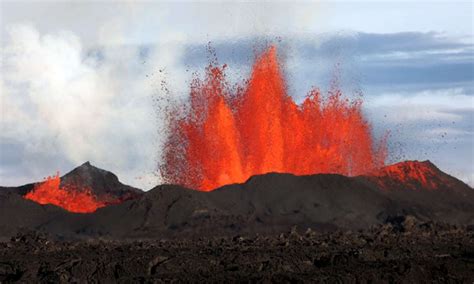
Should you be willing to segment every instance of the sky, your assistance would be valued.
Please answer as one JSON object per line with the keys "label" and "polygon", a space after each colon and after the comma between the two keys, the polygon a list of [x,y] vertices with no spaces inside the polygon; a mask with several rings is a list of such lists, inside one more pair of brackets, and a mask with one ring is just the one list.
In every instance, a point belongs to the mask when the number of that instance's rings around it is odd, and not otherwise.
{"label": "sky", "polygon": [[[298,102],[314,85],[326,90],[337,72],[345,94],[350,97],[362,91],[364,98],[363,110],[377,137],[389,130],[389,162],[404,160],[431,160],[441,169],[474,186],[474,56],[473,5],[471,1],[395,1],[242,2],[72,1],[0,1],[0,184],[13,186],[40,180],[59,171],[65,173],[86,161],[116,173],[122,182],[147,190],[160,183],[160,177],[156,173],[166,132],[163,110],[170,99],[186,98],[193,74],[201,74],[208,62],[208,45],[215,49],[219,62],[228,64],[229,79],[237,82],[248,75],[255,51],[264,43],[276,43],[285,71],[289,92]],[[163,92],[162,82],[166,82],[169,92]]]}

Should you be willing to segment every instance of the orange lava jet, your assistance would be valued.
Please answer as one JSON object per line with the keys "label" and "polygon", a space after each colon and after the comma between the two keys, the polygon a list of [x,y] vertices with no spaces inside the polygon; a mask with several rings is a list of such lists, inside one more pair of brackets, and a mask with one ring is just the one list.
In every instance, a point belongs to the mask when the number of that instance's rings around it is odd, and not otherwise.
{"label": "orange lava jet", "polygon": [[98,200],[92,193],[90,189],[86,188],[82,189],[73,188],[70,186],[64,186],[60,187],[60,179],[59,172],[56,176],[48,177],[44,182],[35,184],[34,189],[26,194],[24,198],[34,201],[40,204],[52,204],[63,208],[71,212],[82,213],[89,213],[94,212],[99,208],[106,206],[107,204]]}
{"label": "orange lava jet", "polygon": [[253,175],[271,172],[285,172],[300,175],[320,173],[336,173],[346,175],[360,175],[371,171],[384,165],[386,153],[385,141],[381,141],[378,146],[372,140],[370,124],[364,119],[361,109],[361,100],[350,101],[344,98],[338,87],[333,87],[324,99],[317,89],[311,90],[301,105],[296,104],[286,91],[286,86],[277,57],[276,48],[272,46],[260,55],[255,61],[250,78],[243,86],[233,89],[226,83],[224,70],[227,66],[219,67],[213,62],[206,69],[206,76],[204,80],[194,79],[191,85],[189,109],[183,111],[177,110],[170,115],[170,135],[165,146],[164,164],[161,169],[166,181],[205,191],[209,191],[226,184],[243,182]]}

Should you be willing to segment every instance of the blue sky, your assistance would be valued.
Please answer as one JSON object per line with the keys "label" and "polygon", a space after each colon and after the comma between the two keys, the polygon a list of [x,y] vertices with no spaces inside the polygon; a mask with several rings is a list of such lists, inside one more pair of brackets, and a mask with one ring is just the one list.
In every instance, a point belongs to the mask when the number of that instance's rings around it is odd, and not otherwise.
{"label": "blue sky", "polygon": [[[1,59],[0,101],[1,105],[0,134],[0,185],[17,185],[41,179],[59,170],[64,173],[86,160],[116,173],[124,182],[147,189],[161,181],[153,172],[160,161],[160,146],[167,131],[160,112],[155,109],[165,109],[168,99],[185,98],[193,71],[201,74],[207,60],[207,45],[210,40],[220,62],[228,64],[229,79],[236,82],[248,74],[255,50],[267,42],[277,43],[287,79],[290,94],[300,101],[313,85],[326,89],[337,68],[341,83],[347,97],[361,90],[364,94],[364,111],[377,136],[390,129],[391,162],[406,159],[430,159],[442,169],[474,185],[474,87],[473,4],[469,2],[435,1],[321,2],[211,2],[67,1],[55,2],[33,1],[1,1],[0,5]],[[160,86],[165,79],[171,92],[163,95]]]}

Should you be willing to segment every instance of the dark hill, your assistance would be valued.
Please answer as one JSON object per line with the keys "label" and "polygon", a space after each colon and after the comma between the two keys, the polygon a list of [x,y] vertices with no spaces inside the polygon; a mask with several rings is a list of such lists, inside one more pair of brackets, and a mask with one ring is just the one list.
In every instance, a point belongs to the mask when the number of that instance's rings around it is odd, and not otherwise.
{"label": "dark hill", "polygon": [[[144,191],[121,183],[116,175],[111,172],[98,168],[90,164],[90,162],[86,162],[78,167],[77,167],[60,178],[62,187],[66,189],[86,188],[90,189],[93,194],[99,197],[105,196],[115,200],[124,200],[133,199],[139,197]],[[31,183],[17,187],[0,187],[0,191],[6,191],[16,193],[20,195],[24,195],[33,189],[36,183]]]}
{"label": "dark hill", "polygon": [[456,224],[474,224],[474,191],[471,187],[454,177],[443,172],[429,161],[406,161],[384,167],[371,175],[358,178],[371,184],[386,196],[392,200],[396,201],[400,209],[399,215],[413,215],[424,220],[433,220]]}
{"label": "dark hill", "polygon": [[126,185],[121,183],[116,175],[111,172],[98,168],[90,164],[90,162],[86,162],[68,173],[61,177],[61,184],[66,186],[71,185],[72,188],[77,187],[86,187],[91,189],[93,194],[97,196],[109,196],[121,200],[133,199],[143,194],[142,190]]}
{"label": "dark hill", "polygon": [[471,187],[457,179],[443,172],[428,160],[420,162],[418,161],[407,161],[401,162],[384,167],[368,176],[368,178],[377,183],[382,189],[391,190],[447,190],[463,192]]}
{"label": "dark hill", "polygon": [[[13,235],[22,227],[43,231],[67,238],[83,237],[138,238],[232,235],[236,234],[273,233],[287,230],[294,226],[323,230],[331,230],[339,228],[360,229],[387,222],[401,216],[412,215],[423,221],[438,221],[461,225],[474,225],[474,191],[470,187],[448,175],[441,177],[447,179],[446,187],[440,186],[436,190],[420,188],[414,190],[396,183],[397,179],[393,178],[393,189],[382,187],[380,182],[391,177],[383,174],[376,174],[369,176],[351,177],[329,174],[298,176],[287,174],[270,173],[253,177],[243,184],[228,185],[210,192],[202,192],[171,185],[160,185],[132,200],[98,209],[94,214],[73,214],[51,205],[43,206],[23,198],[15,192],[5,191],[0,194],[0,233],[4,238]],[[107,187],[111,184],[99,180],[105,175],[83,175],[81,171],[76,171],[75,178],[84,177],[85,182],[97,188],[103,187],[104,192],[115,192]],[[434,171],[434,166],[423,164],[422,170],[425,166]],[[78,168],[88,169],[91,165],[85,164]],[[420,162],[406,162],[413,163],[417,167]]]}

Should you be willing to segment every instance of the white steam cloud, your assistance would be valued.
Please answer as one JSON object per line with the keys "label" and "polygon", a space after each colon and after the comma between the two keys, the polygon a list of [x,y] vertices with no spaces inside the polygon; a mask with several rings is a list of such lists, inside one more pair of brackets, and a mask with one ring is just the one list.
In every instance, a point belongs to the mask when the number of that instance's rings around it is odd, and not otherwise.
{"label": "white steam cloud", "polygon": [[[153,174],[158,154],[156,117],[152,102],[152,94],[157,91],[159,78],[153,75],[160,66],[178,66],[174,61],[179,58],[180,50],[175,46],[155,46],[146,60],[139,57],[140,47],[101,47],[96,54],[88,55],[81,42],[80,38],[69,31],[43,35],[30,25],[15,25],[8,30],[8,40],[2,52],[2,60],[0,88],[1,111],[0,138],[3,143],[9,142],[21,146],[30,167],[38,170],[32,173],[35,178],[52,174],[51,170],[55,168],[64,171],[89,160],[97,165],[116,172],[127,182],[147,188],[158,182]],[[2,183],[16,183],[19,173],[14,178],[7,173],[1,173]]]}

